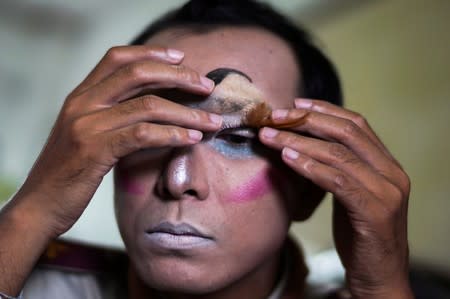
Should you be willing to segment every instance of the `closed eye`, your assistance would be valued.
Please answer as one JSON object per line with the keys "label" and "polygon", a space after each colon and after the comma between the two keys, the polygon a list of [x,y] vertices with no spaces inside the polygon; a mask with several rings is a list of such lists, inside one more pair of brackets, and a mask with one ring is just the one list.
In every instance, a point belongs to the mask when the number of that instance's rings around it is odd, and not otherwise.
{"label": "closed eye", "polygon": [[226,129],[221,131],[216,137],[232,145],[240,146],[241,145],[249,145],[254,142],[255,139],[257,134],[256,133],[254,129],[246,128],[239,128],[235,129]]}

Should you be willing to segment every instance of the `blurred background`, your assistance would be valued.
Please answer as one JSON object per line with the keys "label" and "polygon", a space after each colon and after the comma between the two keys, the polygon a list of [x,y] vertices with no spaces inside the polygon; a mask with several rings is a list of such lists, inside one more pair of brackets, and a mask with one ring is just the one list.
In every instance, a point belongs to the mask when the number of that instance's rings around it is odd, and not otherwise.
{"label": "blurred background", "polygon": [[[427,263],[442,269],[450,269],[450,137],[450,58],[450,0],[332,0],[276,1],[268,1],[296,22],[312,30],[321,46],[336,64],[342,78],[347,107],[365,115],[369,121],[410,175],[412,182],[409,216],[409,233],[411,253],[414,260]],[[84,78],[109,47],[125,44],[158,15],[185,2],[180,0],[144,1],[81,0],[77,1],[40,0],[1,0],[0,8],[0,205],[8,199],[24,179],[43,145],[65,97]],[[113,214],[112,203],[112,179],[108,176],[79,222],[64,237],[107,246],[122,247]],[[294,224],[293,233],[302,240],[308,254],[312,254],[333,246],[331,234],[331,200],[326,200],[309,223]]]}

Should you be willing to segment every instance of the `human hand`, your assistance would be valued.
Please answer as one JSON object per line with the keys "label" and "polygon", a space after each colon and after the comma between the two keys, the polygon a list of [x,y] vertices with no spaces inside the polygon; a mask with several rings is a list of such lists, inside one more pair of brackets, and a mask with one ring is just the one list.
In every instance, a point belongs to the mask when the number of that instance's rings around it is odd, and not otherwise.
{"label": "human hand", "polygon": [[[271,128],[263,128],[259,134],[261,142],[274,149],[282,150],[282,160],[295,171],[318,186],[334,195],[333,230],[336,249],[346,270],[347,287],[354,298],[413,298],[408,279],[407,205],[410,188],[409,178],[370,127],[366,120],[358,114],[323,101],[298,99],[295,102],[295,109],[273,111],[272,117],[275,124],[303,118],[301,124],[285,132]],[[313,137],[302,136],[298,133],[306,133]]]}
{"label": "human hand", "polygon": [[[39,217],[36,223],[49,226],[51,236],[55,237],[69,229],[81,215],[104,177],[121,157],[144,148],[185,146],[199,142],[202,137],[201,131],[214,131],[220,127],[221,117],[206,112],[186,107],[151,94],[152,90],[174,88],[201,95],[208,95],[214,87],[213,81],[180,64],[183,58],[183,53],[159,47],[149,46],[124,46],[111,48],[89,75],[67,98],[45,146],[25,182],[15,197],[15,203],[24,203],[28,211],[32,211]],[[145,89],[146,95],[138,96]]]}

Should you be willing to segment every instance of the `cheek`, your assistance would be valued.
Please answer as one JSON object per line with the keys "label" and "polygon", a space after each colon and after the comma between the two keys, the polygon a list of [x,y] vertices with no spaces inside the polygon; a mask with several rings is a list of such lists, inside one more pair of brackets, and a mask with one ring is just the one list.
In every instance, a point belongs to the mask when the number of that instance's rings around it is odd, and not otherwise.
{"label": "cheek", "polygon": [[147,149],[132,154],[120,159],[114,170],[114,182],[116,190],[127,195],[135,196],[145,196],[149,191],[149,187],[154,181],[162,166],[161,165],[167,155],[167,151]]}
{"label": "cheek", "polygon": [[265,168],[257,173],[257,174],[238,186],[226,196],[226,200],[233,202],[246,202],[256,200],[269,193],[275,191],[279,191],[281,186],[281,182],[278,171],[272,168]]}
{"label": "cheek", "polygon": [[128,174],[124,173],[123,173],[116,176],[116,185],[119,189],[120,191],[130,195],[136,196],[140,196],[145,195],[146,190],[145,186],[146,185],[135,178],[134,178]]}

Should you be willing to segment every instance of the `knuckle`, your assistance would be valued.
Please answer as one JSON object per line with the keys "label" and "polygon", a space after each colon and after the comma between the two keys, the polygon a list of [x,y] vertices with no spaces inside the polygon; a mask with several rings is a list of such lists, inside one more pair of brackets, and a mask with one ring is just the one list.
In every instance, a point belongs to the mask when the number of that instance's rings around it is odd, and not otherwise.
{"label": "knuckle", "polygon": [[[190,109],[189,114],[190,119],[197,122],[197,121],[201,121],[203,118],[204,113],[192,110],[191,111]],[[206,114],[204,117],[206,118]]]}
{"label": "knuckle", "polygon": [[70,125],[68,129],[68,135],[70,144],[74,147],[73,148],[77,151],[81,153],[85,153],[89,151],[89,147],[92,147],[89,145],[90,139],[85,133],[89,130],[86,130],[87,126],[85,122],[84,118],[78,118],[74,120],[73,120]]}
{"label": "knuckle", "polygon": [[311,159],[307,159],[304,163],[304,167],[308,172],[313,173],[316,171],[317,166],[317,162],[315,160]]}
{"label": "knuckle", "polygon": [[336,174],[334,178],[334,183],[337,189],[343,190],[347,190],[348,188],[348,180],[345,176],[341,174]]}
{"label": "knuckle", "polygon": [[385,188],[386,191],[384,197],[387,199],[380,202],[382,212],[379,218],[384,221],[390,221],[394,220],[399,217],[404,213],[406,205],[405,198],[401,189],[394,185],[390,185]]}
{"label": "knuckle", "polygon": [[403,172],[403,175],[400,176],[400,187],[406,197],[409,195],[411,187],[411,182],[410,178],[407,174]]}
{"label": "knuckle", "polygon": [[77,141],[81,140],[85,126],[85,122],[83,118],[77,118],[72,121],[69,131],[70,132],[70,136],[73,141]]}
{"label": "knuckle", "polygon": [[355,156],[343,145],[338,143],[333,143],[329,145],[328,151],[330,156],[338,163],[355,163],[357,160]]}
{"label": "knuckle", "polygon": [[275,135],[275,140],[281,141],[282,143],[295,148],[298,147],[297,145],[300,140],[300,138],[296,135],[291,133],[285,132],[280,132],[276,137]]}
{"label": "knuckle", "polygon": [[139,63],[133,63],[127,66],[125,70],[127,76],[136,80],[145,79],[148,74],[145,70],[143,64],[138,62]]}
{"label": "knuckle", "polygon": [[149,131],[147,125],[144,123],[139,123],[141,124],[137,124],[133,129],[132,135],[134,140],[140,145],[144,144],[148,139],[149,137]]}
{"label": "knuckle", "polygon": [[390,183],[388,186],[385,186],[383,194],[378,194],[377,196],[379,200],[379,209],[381,210],[380,214],[378,218],[384,221],[391,219],[396,216],[398,216],[401,212],[404,206],[404,198],[400,189]]}
{"label": "knuckle", "polygon": [[134,77],[138,77],[138,78],[142,75],[142,71],[141,66],[139,63],[132,63],[128,68],[127,72],[128,71],[130,75],[130,76],[134,78]]}
{"label": "knuckle", "polygon": [[402,198],[406,200],[408,199],[410,193],[411,185],[410,177],[401,169],[395,169],[391,175],[384,175],[391,178],[391,182],[395,188],[397,188],[398,192],[400,192]]}
{"label": "knuckle", "polygon": [[348,139],[352,139],[360,135],[360,128],[352,121],[346,121],[343,128],[344,137],[345,137]]}
{"label": "knuckle", "polygon": [[391,194],[390,198],[392,198],[392,201],[395,202],[399,203],[403,202],[404,198],[404,197],[403,193],[401,189],[393,185],[390,191],[390,195]]}
{"label": "knuckle", "polygon": [[354,115],[352,121],[360,127],[363,128],[368,127],[368,123],[365,117],[363,117],[360,113],[354,112],[353,111]]}
{"label": "knuckle", "polygon": [[141,98],[140,101],[141,108],[145,111],[156,111],[158,108],[158,106],[156,102],[156,97],[152,95],[148,95]]}
{"label": "knuckle", "polygon": [[78,105],[77,105],[73,102],[77,99],[75,98],[68,98],[64,104],[64,105],[60,113],[61,117],[64,119],[70,119],[76,114],[79,109]]}
{"label": "knuckle", "polygon": [[120,61],[122,56],[121,54],[123,47],[121,46],[117,46],[109,48],[105,55],[106,60],[113,62]]}
{"label": "knuckle", "polygon": [[183,81],[193,82],[194,83],[198,83],[200,82],[200,78],[199,74],[183,66],[174,66],[177,74],[177,78]]}
{"label": "knuckle", "polygon": [[182,141],[184,136],[182,134],[179,130],[174,127],[171,127],[166,129],[167,139],[171,141],[170,142],[174,143],[178,143]]}

